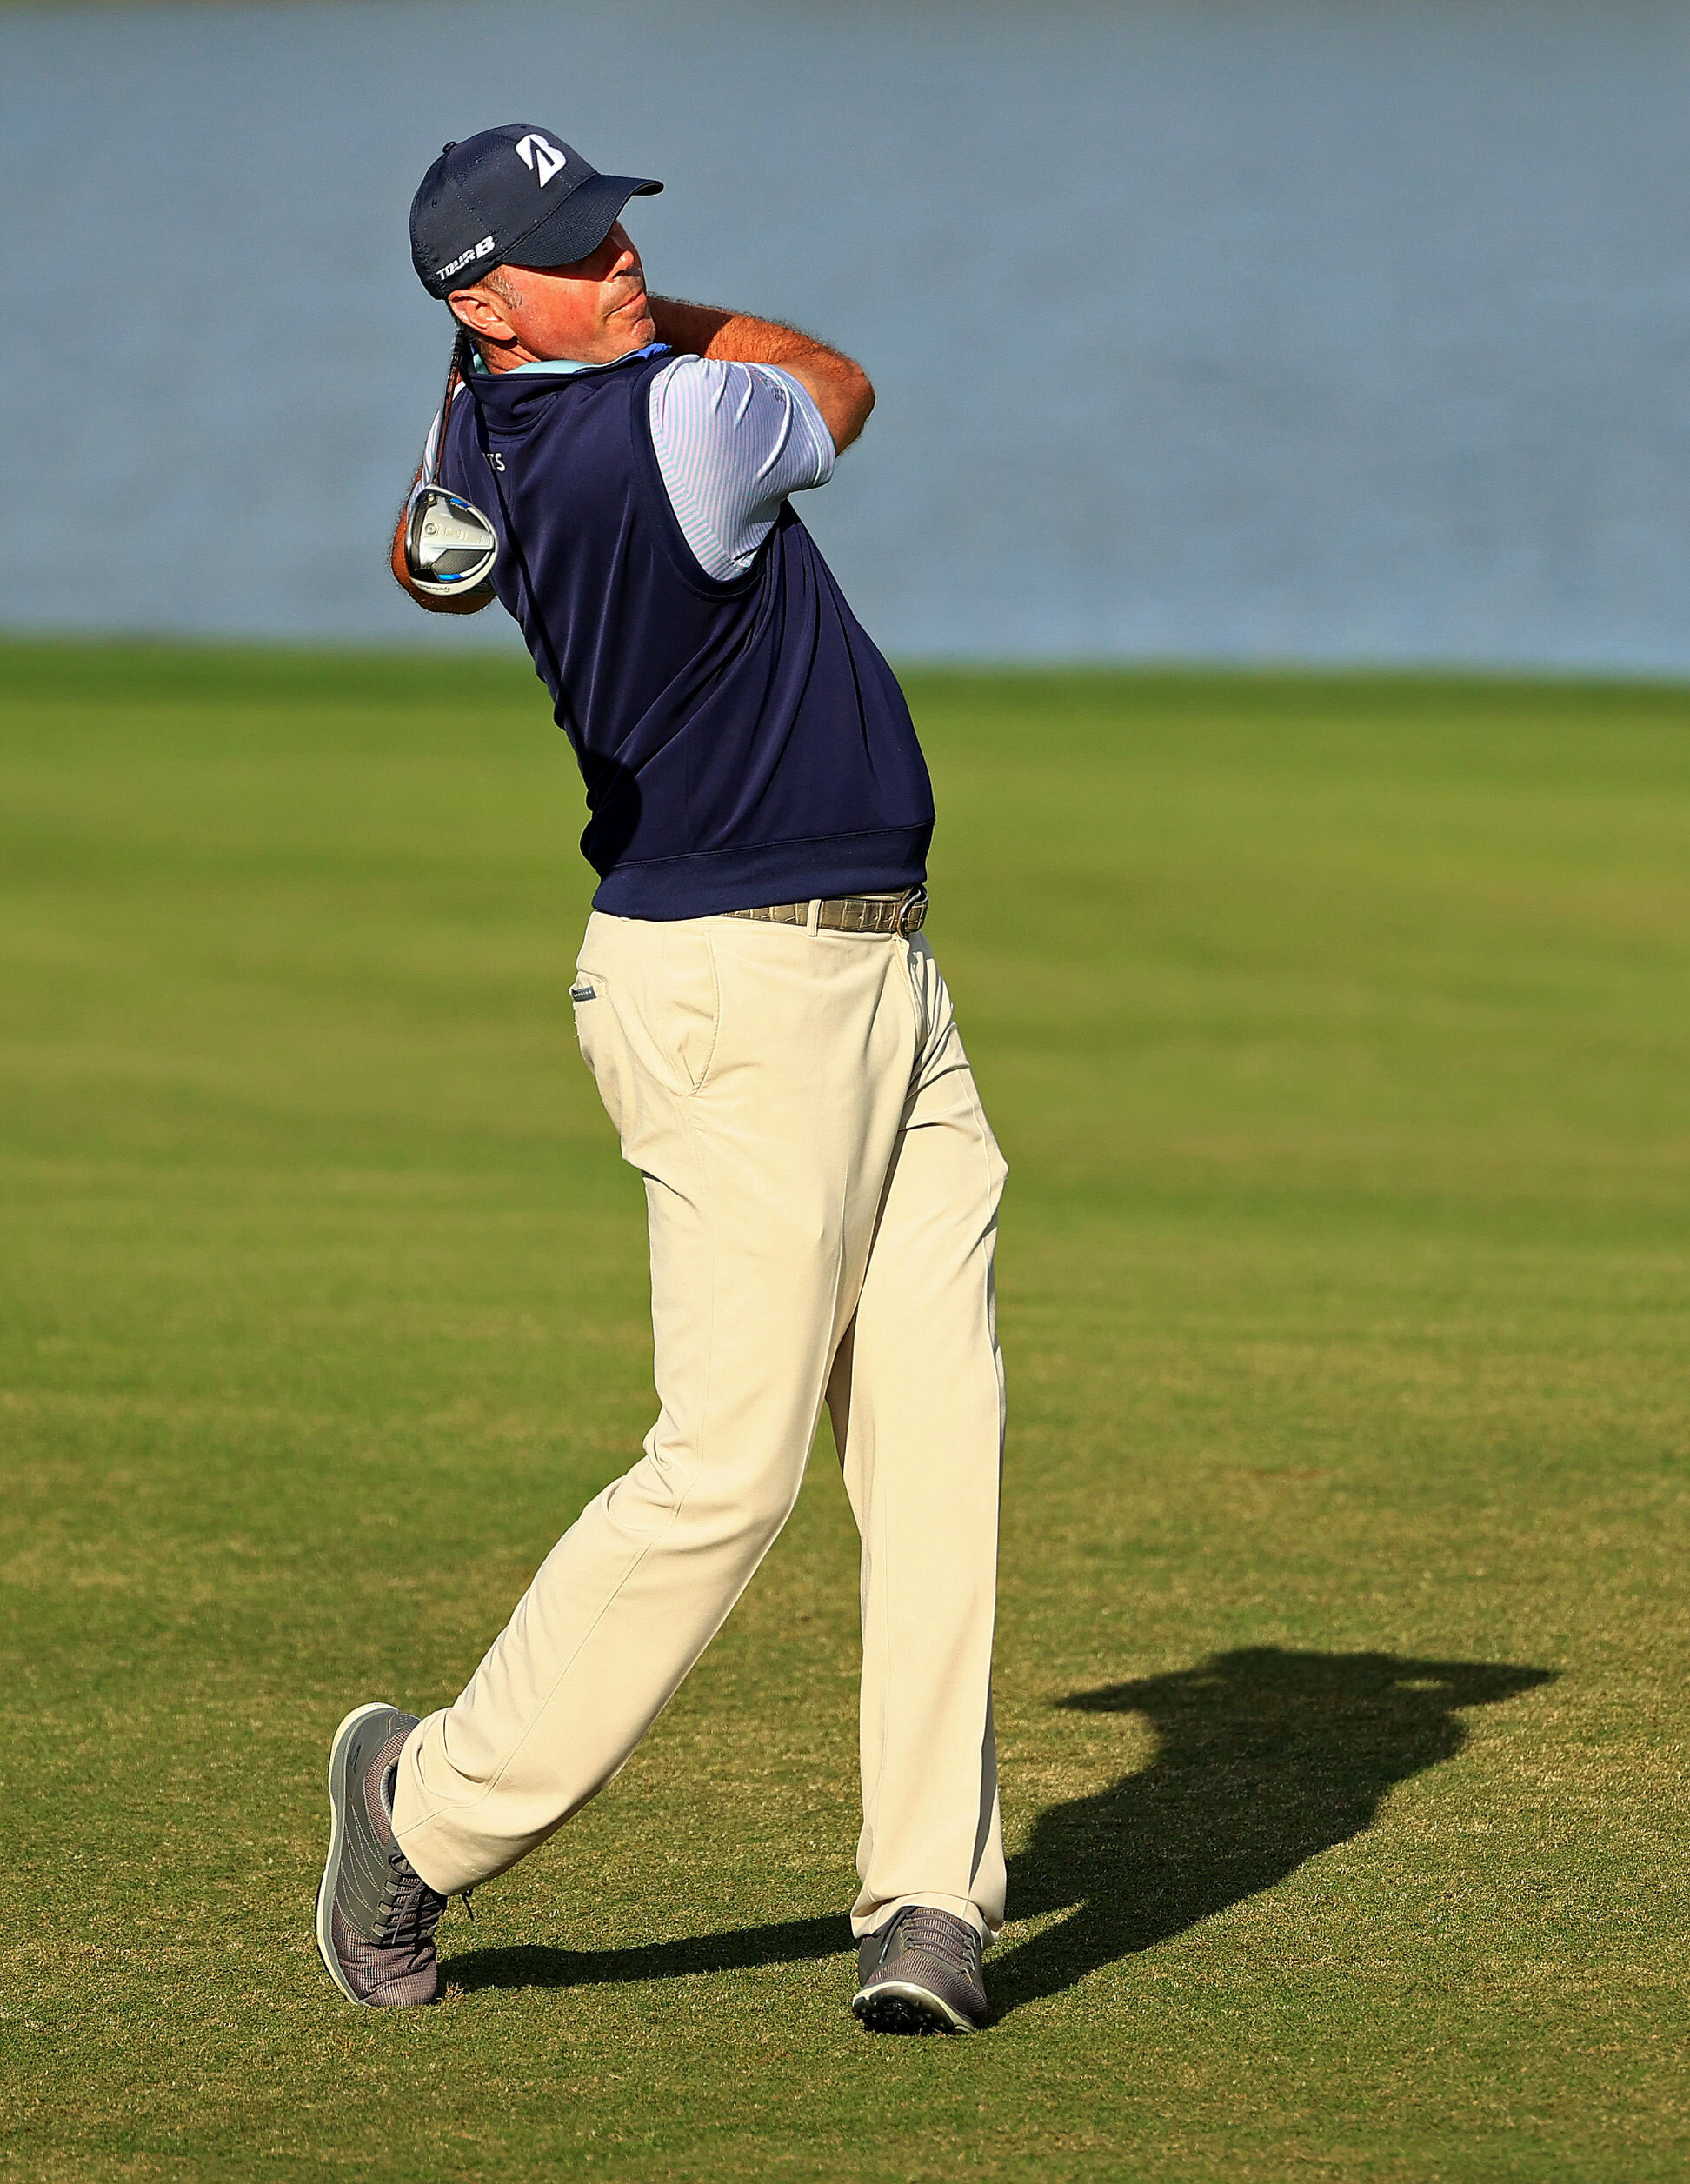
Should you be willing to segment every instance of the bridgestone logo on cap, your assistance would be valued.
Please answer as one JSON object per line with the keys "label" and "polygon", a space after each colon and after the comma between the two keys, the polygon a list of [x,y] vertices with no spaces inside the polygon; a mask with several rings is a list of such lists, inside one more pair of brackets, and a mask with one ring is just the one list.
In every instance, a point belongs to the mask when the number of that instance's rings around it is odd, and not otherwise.
{"label": "bridgestone logo on cap", "polygon": [[522,137],[515,147],[518,157],[535,173],[537,183],[543,188],[567,163],[564,154],[542,136],[530,133]]}
{"label": "bridgestone logo on cap", "polygon": [[489,234],[470,250],[465,251],[452,262],[438,269],[434,277],[438,280],[446,278],[457,272],[469,263],[489,255],[495,247],[495,237]]}

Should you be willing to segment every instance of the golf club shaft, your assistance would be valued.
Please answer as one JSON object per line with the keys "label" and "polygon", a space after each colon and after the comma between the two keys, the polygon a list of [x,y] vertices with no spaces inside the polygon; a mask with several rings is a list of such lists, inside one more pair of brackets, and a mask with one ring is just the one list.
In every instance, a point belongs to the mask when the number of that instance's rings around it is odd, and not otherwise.
{"label": "golf club shaft", "polygon": [[450,407],[456,388],[462,377],[468,346],[467,330],[459,323],[453,342],[437,423],[418,483],[424,487],[434,484],[437,477]]}

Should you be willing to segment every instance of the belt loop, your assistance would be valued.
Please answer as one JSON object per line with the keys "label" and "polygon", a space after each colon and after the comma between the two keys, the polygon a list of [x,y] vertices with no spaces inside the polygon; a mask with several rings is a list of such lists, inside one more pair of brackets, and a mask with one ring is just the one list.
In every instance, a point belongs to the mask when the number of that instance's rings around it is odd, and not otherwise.
{"label": "belt loop", "polygon": [[819,932],[823,898],[812,898],[808,905],[808,913],[806,929],[809,935],[814,936]]}

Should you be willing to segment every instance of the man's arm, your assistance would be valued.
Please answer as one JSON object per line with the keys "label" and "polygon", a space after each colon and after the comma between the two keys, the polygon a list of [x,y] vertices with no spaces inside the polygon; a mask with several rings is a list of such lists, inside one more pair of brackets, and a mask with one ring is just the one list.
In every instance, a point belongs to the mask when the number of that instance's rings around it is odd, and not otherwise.
{"label": "man's arm", "polygon": [[875,403],[875,390],[865,372],[848,356],[793,329],[751,316],[655,296],[649,299],[657,338],[680,351],[715,360],[773,365],[801,382],[814,400],[839,452],[850,445],[860,435]]}

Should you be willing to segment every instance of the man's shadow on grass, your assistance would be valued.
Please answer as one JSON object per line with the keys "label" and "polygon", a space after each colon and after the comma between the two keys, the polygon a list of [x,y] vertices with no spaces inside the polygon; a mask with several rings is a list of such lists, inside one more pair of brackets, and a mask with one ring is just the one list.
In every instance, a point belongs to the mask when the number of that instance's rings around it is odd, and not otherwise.
{"label": "man's shadow on grass", "polygon": [[999,1960],[990,1984],[998,2014],[1071,1987],[1093,1970],[1171,1938],[1281,1881],[1309,1859],[1366,1831],[1393,1787],[1459,1755],[1467,1740],[1462,1711],[1502,1701],[1552,1680],[1555,1672],[1542,1668],[1254,1648],[1222,1654],[1192,1668],[1072,1695],[1059,1704],[1081,1712],[1141,1715],[1157,1736],[1151,1763],[1097,1794],[1048,1808],[1009,1868],[1010,1908],[1017,1920],[1066,1910],[1069,1914]]}
{"label": "man's shadow on grass", "polygon": [[[990,1982],[995,2015],[1069,1988],[1095,1969],[1172,1937],[1282,1881],[1308,1859],[1365,1831],[1394,1786],[1457,1755],[1467,1741],[1464,1710],[1500,1702],[1554,1679],[1543,1668],[1256,1648],[1222,1654],[1190,1669],[1074,1694],[1057,1703],[1065,1709],[1142,1715],[1157,1738],[1151,1761],[1100,1792],[1047,1808],[1009,1868],[1009,1909],[1015,1921],[1068,1911],[1040,1934],[993,1959]],[[446,1983],[462,1988],[586,1986],[675,1977],[828,1958],[851,1946],[842,1920],[830,1917],[784,1922],[621,1949],[579,1951],[534,1946],[471,1950],[442,1966]]]}

